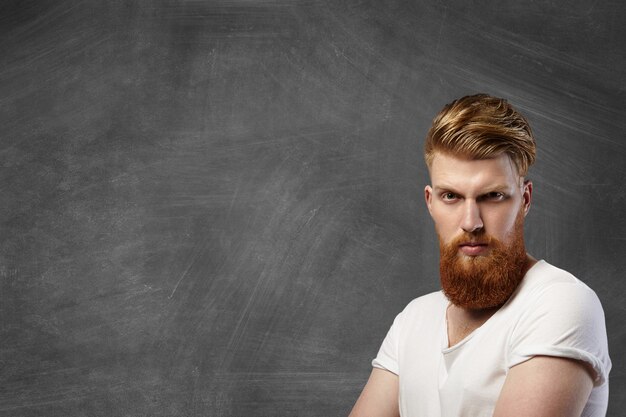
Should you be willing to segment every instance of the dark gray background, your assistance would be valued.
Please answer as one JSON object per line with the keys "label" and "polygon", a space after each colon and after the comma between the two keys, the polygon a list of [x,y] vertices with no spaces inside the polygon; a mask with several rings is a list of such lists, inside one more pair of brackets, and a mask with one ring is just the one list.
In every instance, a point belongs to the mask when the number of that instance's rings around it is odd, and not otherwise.
{"label": "dark gray background", "polygon": [[620,1],[288,1],[239,1],[100,2],[6,1],[0,7],[1,110],[0,414],[10,416],[340,416],[348,413],[370,371],[370,362],[394,317],[413,297],[438,289],[436,236],[422,200],[427,174],[422,158],[422,139],[435,112],[455,97],[480,91],[506,97],[531,119],[538,139],[539,158],[530,175],[535,184],[534,204],[526,225],[529,252],[577,275],[595,290],[604,304],[612,359],[610,416],[620,416],[626,405],[624,308],[626,256],[625,77],[626,5]]}

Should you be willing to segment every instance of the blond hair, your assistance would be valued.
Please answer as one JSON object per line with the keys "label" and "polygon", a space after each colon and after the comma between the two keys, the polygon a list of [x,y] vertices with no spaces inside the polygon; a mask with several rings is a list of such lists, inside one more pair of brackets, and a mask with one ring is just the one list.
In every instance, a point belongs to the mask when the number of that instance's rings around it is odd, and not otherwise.
{"label": "blond hair", "polygon": [[526,176],[528,169],[535,161],[536,149],[535,140],[528,121],[504,99],[494,97],[484,94],[477,94],[460,98],[446,105],[434,119],[425,141],[425,161],[430,170],[435,153],[441,152],[472,159],[487,159],[496,157],[503,153],[507,153],[515,165],[520,176]]}

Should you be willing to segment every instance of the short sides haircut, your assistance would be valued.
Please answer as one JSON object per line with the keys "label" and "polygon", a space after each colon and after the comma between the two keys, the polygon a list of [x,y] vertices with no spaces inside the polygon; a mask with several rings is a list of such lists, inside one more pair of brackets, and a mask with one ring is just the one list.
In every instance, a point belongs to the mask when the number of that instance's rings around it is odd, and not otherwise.
{"label": "short sides haircut", "polygon": [[507,153],[515,165],[520,176],[525,177],[530,166],[534,163],[536,155],[536,146],[534,137],[528,121],[504,99],[494,97],[484,94],[478,94],[460,98],[446,105],[435,118],[426,138],[425,145],[425,161],[430,170],[436,152],[440,152],[469,159],[487,159],[497,157],[503,153]]}

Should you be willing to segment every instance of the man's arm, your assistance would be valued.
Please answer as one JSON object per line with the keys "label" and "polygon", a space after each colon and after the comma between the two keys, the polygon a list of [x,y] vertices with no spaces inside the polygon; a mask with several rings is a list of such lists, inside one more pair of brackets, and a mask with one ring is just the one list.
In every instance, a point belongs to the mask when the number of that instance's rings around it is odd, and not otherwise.
{"label": "man's arm", "polygon": [[398,384],[398,376],[388,371],[374,367],[367,383],[348,417],[399,417]]}
{"label": "man's arm", "polygon": [[537,356],[510,369],[495,408],[494,417],[552,417],[556,416],[571,417],[580,417],[593,386],[592,371],[582,362],[570,359],[544,356]]}

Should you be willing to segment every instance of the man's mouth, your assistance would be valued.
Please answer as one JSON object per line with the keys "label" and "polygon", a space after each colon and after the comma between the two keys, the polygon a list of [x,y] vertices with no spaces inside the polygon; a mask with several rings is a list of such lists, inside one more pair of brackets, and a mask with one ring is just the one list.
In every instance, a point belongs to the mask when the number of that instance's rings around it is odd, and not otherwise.
{"label": "man's mouth", "polygon": [[459,249],[464,255],[471,256],[476,256],[483,255],[487,252],[488,248],[488,244],[483,242],[478,242],[470,241],[468,242],[464,242],[459,245]]}

